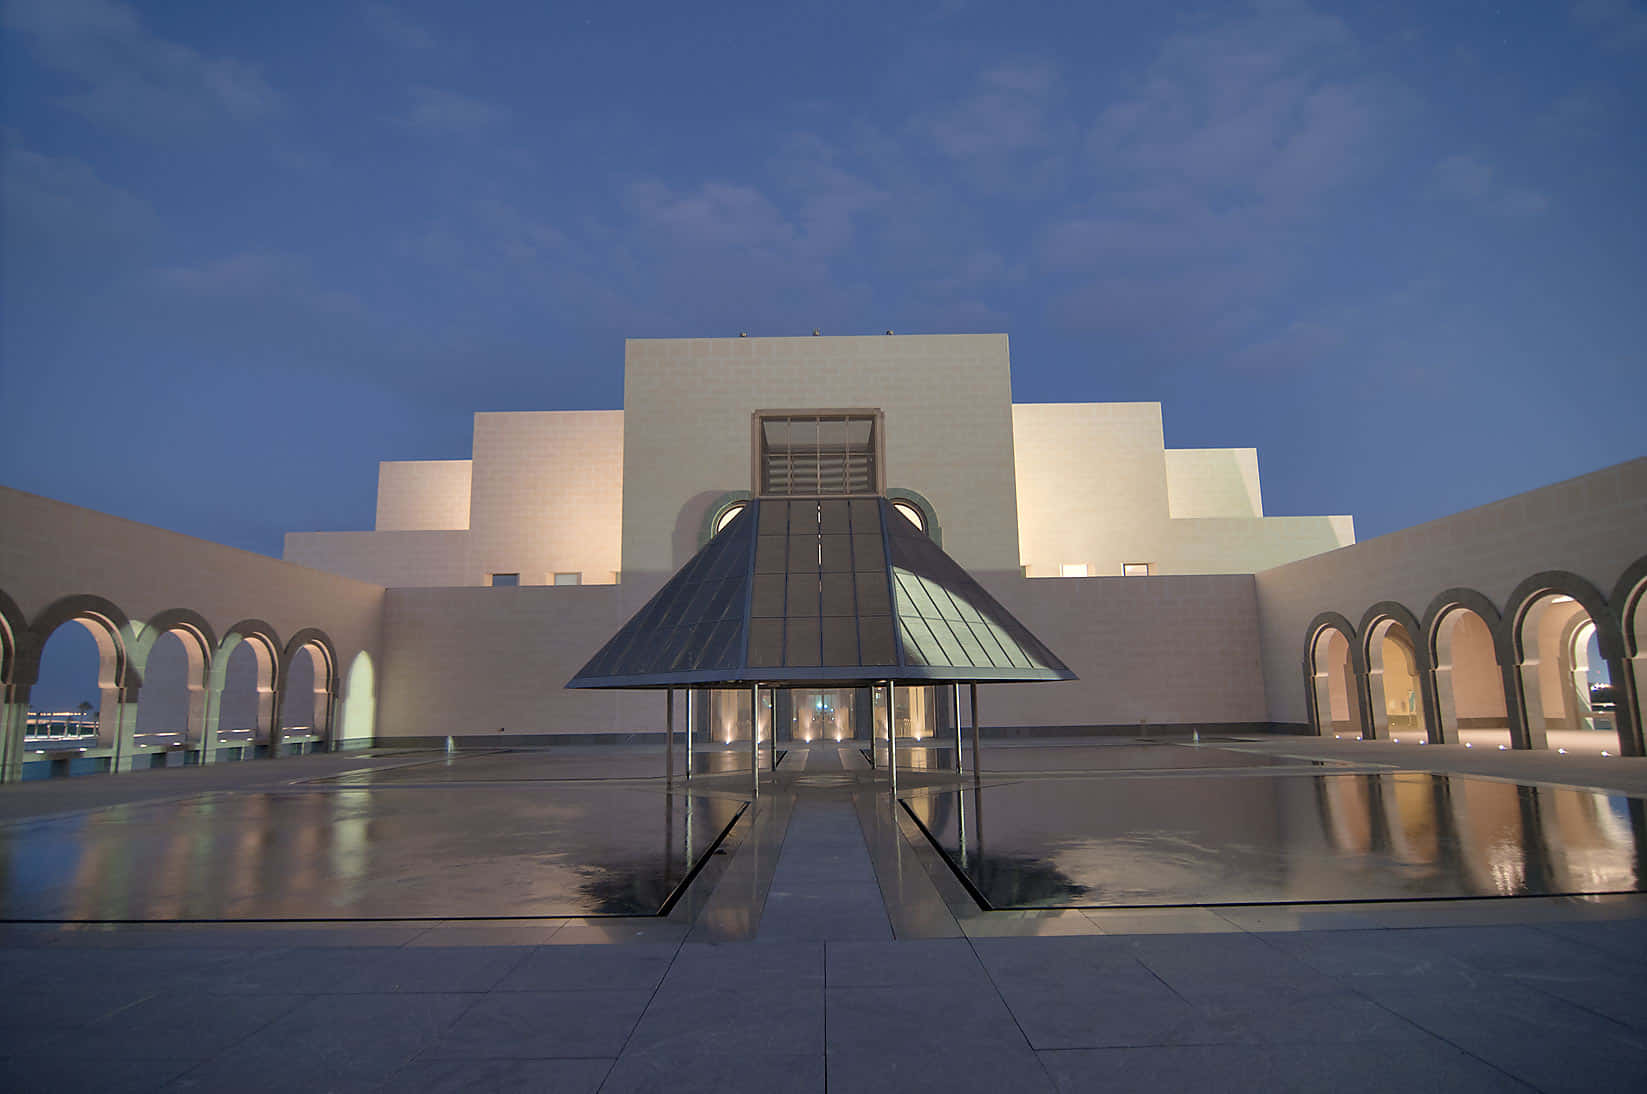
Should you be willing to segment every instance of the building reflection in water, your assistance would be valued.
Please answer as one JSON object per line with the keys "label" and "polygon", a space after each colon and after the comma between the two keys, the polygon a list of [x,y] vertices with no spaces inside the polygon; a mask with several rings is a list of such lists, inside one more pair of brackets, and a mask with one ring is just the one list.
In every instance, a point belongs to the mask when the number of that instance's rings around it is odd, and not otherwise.
{"label": "building reflection in water", "polygon": [[989,907],[1129,906],[1420,899],[1626,892],[1647,890],[1647,811],[1642,800],[1615,793],[1408,772],[1295,776],[1033,780],[947,792],[917,792],[905,800],[913,813]]}
{"label": "building reflection in water", "polygon": [[438,918],[655,914],[735,818],[742,801],[618,787],[559,787],[544,789],[335,789],[205,796],[184,801],[119,806],[73,817],[49,818],[0,828],[0,918],[78,921],[224,919]]}

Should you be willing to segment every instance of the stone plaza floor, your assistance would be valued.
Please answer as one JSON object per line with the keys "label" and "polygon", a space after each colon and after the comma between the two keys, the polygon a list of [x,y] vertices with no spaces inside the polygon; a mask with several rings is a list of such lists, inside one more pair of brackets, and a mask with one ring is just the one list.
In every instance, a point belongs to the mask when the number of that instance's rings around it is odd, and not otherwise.
{"label": "stone plaza floor", "polygon": [[953,774],[950,749],[900,746],[898,799],[860,746],[791,745],[753,803],[738,751],[706,751],[695,779],[665,781],[662,748],[575,748],[445,754],[388,749],[23,784],[0,788],[0,1090],[55,1091],[1208,1090],[1643,1090],[1647,1076],[1647,759],[1259,736],[1213,741],[987,741],[978,773]]}

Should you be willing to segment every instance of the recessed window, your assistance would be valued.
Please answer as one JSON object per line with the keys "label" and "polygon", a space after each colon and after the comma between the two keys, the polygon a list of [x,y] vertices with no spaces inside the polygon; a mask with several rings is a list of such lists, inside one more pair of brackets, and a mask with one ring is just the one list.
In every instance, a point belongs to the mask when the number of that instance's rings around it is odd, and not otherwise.
{"label": "recessed window", "polygon": [[1123,563],[1123,576],[1149,576],[1151,572],[1151,564],[1147,563]]}
{"label": "recessed window", "polygon": [[1063,563],[1060,568],[1060,576],[1065,577],[1085,577],[1089,576],[1088,563]]}
{"label": "recessed window", "polygon": [[495,587],[514,587],[520,585],[520,577],[519,573],[495,573],[491,575],[491,585]]}
{"label": "recessed window", "polygon": [[927,532],[925,517],[919,507],[908,501],[894,500],[891,507],[923,533]]}
{"label": "recessed window", "polygon": [[581,579],[581,572],[556,572],[553,576],[553,584],[556,586],[577,586],[582,584]]}
{"label": "recessed window", "polygon": [[832,412],[759,412],[756,417],[756,487],[761,496],[798,496],[807,497],[869,495],[879,493],[880,412],[868,410]]}
{"label": "recessed window", "polygon": [[728,506],[715,520],[712,534],[718,535],[727,527],[743,512],[748,504],[744,502],[737,502]]}

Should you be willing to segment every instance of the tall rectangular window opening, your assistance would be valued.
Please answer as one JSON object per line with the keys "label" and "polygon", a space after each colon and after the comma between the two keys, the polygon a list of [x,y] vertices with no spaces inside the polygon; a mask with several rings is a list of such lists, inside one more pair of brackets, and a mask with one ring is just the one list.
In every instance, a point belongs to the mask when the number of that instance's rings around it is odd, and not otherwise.
{"label": "tall rectangular window opening", "polygon": [[576,586],[582,584],[581,577],[581,572],[554,572],[552,580],[554,586]]}
{"label": "tall rectangular window opening", "polygon": [[490,583],[493,587],[514,587],[520,585],[520,574],[516,573],[492,573]]}
{"label": "tall rectangular window opening", "polygon": [[1151,564],[1147,563],[1123,563],[1123,576],[1149,576],[1151,571]]}
{"label": "tall rectangular window opening", "polygon": [[796,412],[772,411],[757,412],[755,424],[755,490],[762,496],[869,496],[881,493],[881,412],[874,410]]}

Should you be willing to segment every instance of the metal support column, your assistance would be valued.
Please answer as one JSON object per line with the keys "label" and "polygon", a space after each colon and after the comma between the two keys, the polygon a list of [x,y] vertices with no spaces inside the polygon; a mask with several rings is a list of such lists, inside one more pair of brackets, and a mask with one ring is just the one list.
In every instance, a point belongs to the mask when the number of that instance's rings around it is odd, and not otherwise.
{"label": "metal support column", "polygon": [[895,684],[889,680],[886,685],[887,689],[888,731],[888,767],[891,791],[895,794],[897,790],[897,768],[895,739],[896,735],[895,716]]}
{"label": "metal support column", "polygon": [[973,773],[976,778],[980,770],[979,752],[980,748],[979,742],[980,726],[978,708],[978,686],[973,682],[970,686],[970,698],[972,725],[972,745]]}
{"label": "metal support column", "polygon": [[685,724],[685,743],[683,761],[683,767],[685,778],[691,780],[693,773],[693,762],[692,758],[695,696],[693,688],[685,691],[686,701]]}
{"label": "metal support column", "polygon": [[675,722],[674,717],[674,689],[670,688],[665,690],[666,698],[666,781],[672,782],[674,777]]}
{"label": "metal support column", "polygon": [[760,772],[759,755],[759,732],[758,717],[760,688],[758,683],[753,683],[751,687],[751,751],[752,773],[752,793],[757,797],[759,793],[759,776]]}
{"label": "metal support column", "polygon": [[962,759],[962,731],[961,704],[959,683],[951,685],[951,692],[955,749],[955,769],[957,774],[964,774],[964,765]]}

